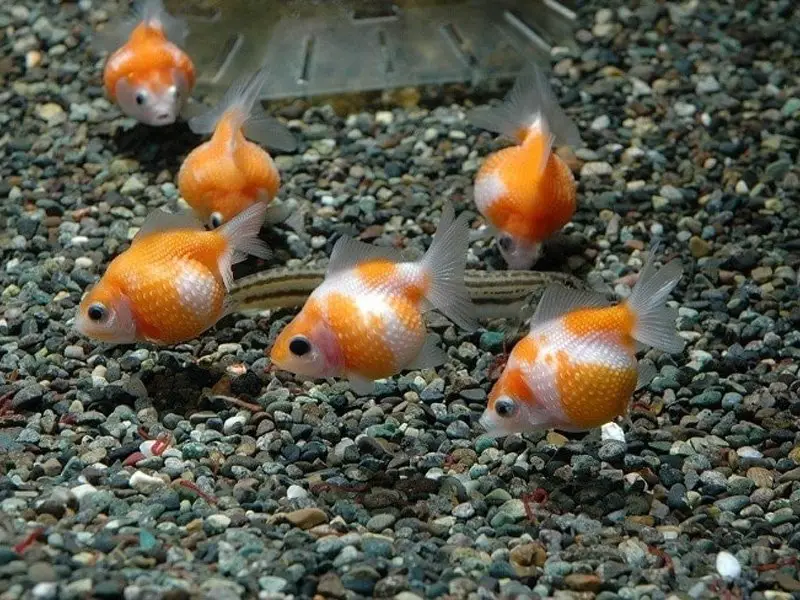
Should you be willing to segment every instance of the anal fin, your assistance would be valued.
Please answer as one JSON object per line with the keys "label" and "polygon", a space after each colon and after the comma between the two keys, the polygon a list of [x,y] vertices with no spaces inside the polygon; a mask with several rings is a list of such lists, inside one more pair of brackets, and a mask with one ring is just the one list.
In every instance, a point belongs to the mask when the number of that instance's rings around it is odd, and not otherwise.
{"label": "anal fin", "polygon": [[406,368],[410,370],[415,370],[431,368],[439,366],[445,363],[448,357],[444,350],[438,346],[439,336],[432,334],[428,334],[421,349],[416,357]]}
{"label": "anal fin", "polygon": [[347,375],[352,391],[358,396],[366,396],[371,395],[375,388],[375,382],[366,378],[360,376],[352,373]]}
{"label": "anal fin", "polygon": [[640,389],[650,383],[654,377],[658,374],[658,369],[650,362],[640,362],[638,364],[638,377],[635,390]]}

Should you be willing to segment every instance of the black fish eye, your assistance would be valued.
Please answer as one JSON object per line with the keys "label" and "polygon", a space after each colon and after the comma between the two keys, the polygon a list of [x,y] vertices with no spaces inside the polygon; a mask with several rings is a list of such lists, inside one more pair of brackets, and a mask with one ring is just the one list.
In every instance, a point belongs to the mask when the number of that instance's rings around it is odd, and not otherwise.
{"label": "black fish eye", "polygon": [[299,336],[294,338],[290,341],[289,348],[292,353],[297,356],[302,356],[310,352],[311,348],[309,341],[303,337]]}
{"label": "black fish eye", "polygon": [[102,321],[105,317],[106,311],[103,305],[99,304],[92,304],[88,309],[87,314],[90,320],[97,322]]}
{"label": "black fish eye", "polygon": [[223,216],[218,212],[213,212],[210,218],[210,223],[212,227],[216,228],[221,226],[223,222]]}
{"label": "black fish eye", "polygon": [[510,251],[512,247],[512,239],[507,236],[503,236],[498,239],[498,244],[502,250],[506,251]]}
{"label": "black fish eye", "polygon": [[495,410],[497,414],[501,417],[510,417],[515,413],[516,407],[515,403],[509,399],[502,399],[497,401],[495,405]]}
{"label": "black fish eye", "polygon": [[145,102],[145,97],[144,93],[140,92],[136,94],[135,100],[137,104],[138,105],[143,105]]}

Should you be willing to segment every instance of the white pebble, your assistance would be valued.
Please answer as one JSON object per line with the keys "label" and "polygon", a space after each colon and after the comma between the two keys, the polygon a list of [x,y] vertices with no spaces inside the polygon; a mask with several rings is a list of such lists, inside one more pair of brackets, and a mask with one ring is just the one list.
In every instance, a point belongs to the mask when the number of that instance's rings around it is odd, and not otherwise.
{"label": "white pebble", "polygon": [[735,190],[737,194],[746,194],[749,192],[749,188],[745,181],[741,180],[739,180],[735,186]]}
{"label": "white pebble", "polygon": [[580,173],[581,177],[588,176],[610,175],[613,171],[613,167],[607,162],[587,162],[582,167]]}
{"label": "white pebble", "polygon": [[591,130],[600,131],[607,129],[610,125],[610,119],[608,115],[601,115],[594,119],[590,126]]}
{"label": "white pebble", "polygon": [[392,112],[388,111],[380,111],[376,113],[375,118],[376,122],[383,125],[388,125],[392,123],[394,119]]}
{"label": "white pebble", "polygon": [[754,448],[745,446],[737,449],[737,453],[740,457],[745,458],[750,458],[759,459],[763,456],[761,452]]}
{"label": "white pebble", "polygon": [[213,527],[220,530],[225,529],[229,526],[231,522],[231,518],[223,514],[216,514],[210,515],[207,519],[208,523]]}
{"label": "white pebble", "polygon": [[89,484],[84,484],[71,488],[72,495],[73,494],[79,502],[83,499],[82,498],[97,491],[97,490],[93,485]]}
{"label": "white pebble", "polygon": [[681,102],[676,102],[674,105],[674,109],[677,115],[681,117],[689,117],[695,114],[696,110],[695,105],[689,103]]}
{"label": "white pebble", "polygon": [[32,597],[38,600],[48,600],[58,598],[58,584],[55,582],[43,582],[35,585],[32,591]]}
{"label": "white pebble", "polygon": [[466,502],[458,505],[452,510],[452,515],[458,518],[464,519],[468,519],[475,514],[475,510],[473,506],[470,502]]}
{"label": "white pebble", "polygon": [[247,419],[244,415],[238,414],[226,419],[223,425],[223,432],[225,435],[229,435],[235,432],[237,428],[246,425]]}
{"label": "white pebble", "polygon": [[91,258],[85,257],[79,257],[75,259],[75,267],[82,269],[88,269],[92,267],[94,263]]}
{"label": "white pebble", "polygon": [[737,558],[727,551],[721,551],[717,554],[716,561],[716,569],[720,576],[727,579],[737,579],[741,573],[741,566]]}
{"label": "white pebble", "polygon": [[624,431],[617,423],[609,422],[602,426],[601,431],[601,437],[602,441],[608,441],[613,440],[622,442],[626,442],[626,439]]}
{"label": "white pebble", "polygon": [[148,475],[140,471],[134,472],[129,481],[130,487],[144,494],[149,494],[165,484],[163,480],[157,477]]}
{"label": "white pebble", "polygon": [[305,489],[300,486],[296,485],[291,485],[287,490],[287,499],[300,499],[308,497],[308,493]]}

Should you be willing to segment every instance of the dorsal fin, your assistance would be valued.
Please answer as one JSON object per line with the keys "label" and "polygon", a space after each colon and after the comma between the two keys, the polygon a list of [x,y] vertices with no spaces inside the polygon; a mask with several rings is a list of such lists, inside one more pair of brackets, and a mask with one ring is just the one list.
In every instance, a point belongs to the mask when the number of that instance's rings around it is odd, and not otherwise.
{"label": "dorsal fin", "polygon": [[380,259],[384,259],[393,262],[403,262],[402,252],[394,248],[372,245],[354,239],[348,236],[341,236],[334,245],[326,272],[326,276],[348,270],[366,261]]}
{"label": "dorsal fin", "polygon": [[132,243],[133,244],[150,234],[163,231],[187,229],[201,231],[205,231],[203,226],[192,211],[185,210],[174,213],[168,212],[161,208],[158,208],[149,213],[145,219],[142,226],[133,238]]}
{"label": "dorsal fin", "polygon": [[604,296],[596,292],[570,289],[558,283],[551,283],[544,291],[531,320],[531,328],[561,316],[577,308],[602,307],[608,306],[612,303]]}

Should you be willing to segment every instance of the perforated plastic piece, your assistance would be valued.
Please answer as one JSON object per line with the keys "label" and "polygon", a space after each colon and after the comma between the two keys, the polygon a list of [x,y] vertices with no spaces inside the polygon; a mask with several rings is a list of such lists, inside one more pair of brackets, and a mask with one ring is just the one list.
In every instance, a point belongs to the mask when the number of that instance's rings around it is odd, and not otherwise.
{"label": "perforated plastic piece", "polygon": [[214,8],[205,11],[193,2],[185,3],[182,11],[192,27],[186,46],[199,69],[198,91],[216,97],[239,75],[268,64],[275,69],[262,92],[262,100],[268,100],[378,90],[417,85],[476,82],[484,78],[513,77],[528,60],[544,60],[552,47],[573,45],[573,10],[554,0],[334,0],[326,2],[263,0],[220,0]]}

